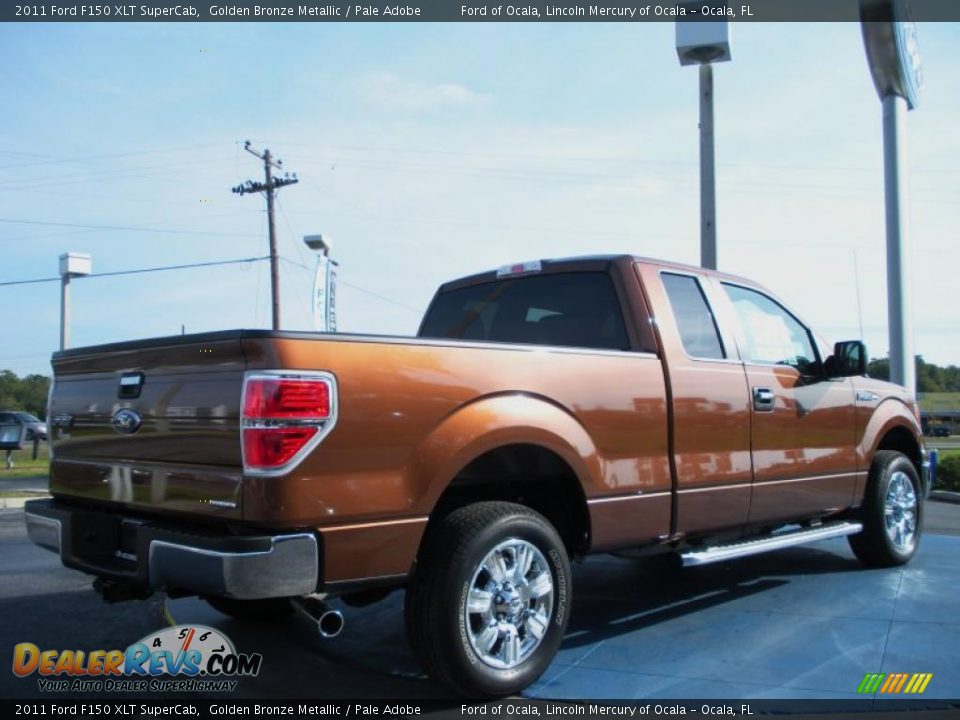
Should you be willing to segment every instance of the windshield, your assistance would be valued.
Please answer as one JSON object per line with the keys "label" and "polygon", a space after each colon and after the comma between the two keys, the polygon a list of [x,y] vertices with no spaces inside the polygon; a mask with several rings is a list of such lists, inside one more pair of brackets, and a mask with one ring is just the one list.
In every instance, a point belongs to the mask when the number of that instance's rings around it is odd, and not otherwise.
{"label": "windshield", "polygon": [[28,413],[23,412],[19,412],[15,414],[19,420],[26,423],[38,423],[42,422],[36,417]]}

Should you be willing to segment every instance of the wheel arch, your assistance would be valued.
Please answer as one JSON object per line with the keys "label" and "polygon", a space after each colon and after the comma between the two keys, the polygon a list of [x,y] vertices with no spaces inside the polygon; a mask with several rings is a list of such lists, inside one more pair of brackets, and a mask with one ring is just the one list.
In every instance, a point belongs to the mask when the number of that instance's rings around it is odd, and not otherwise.
{"label": "wheel arch", "polygon": [[858,464],[861,471],[858,475],[858,484],[854,494],[857,505],[862,502],[866,490],[868,473],[878,450],[892,450],[900,452],[910,459],[921,479],[923,478],[923,449],[919,424],[912,412],[904,402],[891,398],[882,402],[875,408],[867,421],[862,434],[858,452],[859,458]]}
{"label": "wheel arch", "polygon": [[919,474],[922,466],[922,454],[920,444],[911,429],[901,424],[896,424],[889,428],[879,439],[874,451],[889,450],[900,452],[909,458]]}
{"label": "wheel arch", "polygon": [[584,552],[590,546],[590,519],[584,491],[580,480],[573,468],[559,455],[543,445],[527,443],[514,443],[493,448],[473,459],[452,478],[438,499],[430,523],[437,522],[454,510],[475,502],[499,500],[523,505],[541,514],[554,526],[570,553]]}
{"label": "wheel arch", "polygon": [[570,412],[546,398],[523,393],[513,393],[487,397],[460,408],[441,422],[415,453],[416,460],[409,469],[412,483],[424,488],[431,524],[458,507],[473,501],[500,500],[524,504],[541,513],[556,526],[571,552],[589,546],[590,526],[586,501],[590,487],[598,486],[602,477],[601,462],[592,438]]}

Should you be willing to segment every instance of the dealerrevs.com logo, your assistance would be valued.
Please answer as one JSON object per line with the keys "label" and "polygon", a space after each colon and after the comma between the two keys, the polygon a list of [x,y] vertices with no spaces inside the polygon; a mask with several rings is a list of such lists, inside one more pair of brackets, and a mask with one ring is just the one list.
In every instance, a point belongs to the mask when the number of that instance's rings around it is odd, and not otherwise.
{"label": "dealerrevs.com logo", "polygon": [[168,692],[233,691],[238,683],[237,677],[253,677],[259,673],[262,662],[262,654],[238,653],[230,639],[216,629],[198,625],[177,625],[147,636],[123,650],[43,650],[33,643],[23,642],[14,646],[13,673],[23,679],[37,675],[38,689],[45,692],[116,692],[145,691]]}

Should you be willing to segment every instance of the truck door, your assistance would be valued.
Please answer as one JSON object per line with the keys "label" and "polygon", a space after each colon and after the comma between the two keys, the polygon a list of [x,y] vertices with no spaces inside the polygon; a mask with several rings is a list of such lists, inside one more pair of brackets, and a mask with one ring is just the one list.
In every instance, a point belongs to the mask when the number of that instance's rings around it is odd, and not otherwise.
{"label": "truck door", "polygon": [[826,379],[822,376],[821,362],[810,330],[781,304],[759,290],[723,281],[721,286],[729,299],[738,325],[738,344],[745,367],[750,396],[753,487],[749,519],[751,524],[821,515],[846,507],[852,496],[856,474],[854,392],[850,378]]}
{"label": "truck door", "polygon": [[670,394],[672,427],[672,459],[675,470],[676,531],[689,534],[736,528],[747,523],[751,488],[750,431],[750,411],[744,369],[737,355],[733,334],[716,321],[711,294],[719,291],[698,274],[664,269],[642,264],[638,268],[655,314]]}

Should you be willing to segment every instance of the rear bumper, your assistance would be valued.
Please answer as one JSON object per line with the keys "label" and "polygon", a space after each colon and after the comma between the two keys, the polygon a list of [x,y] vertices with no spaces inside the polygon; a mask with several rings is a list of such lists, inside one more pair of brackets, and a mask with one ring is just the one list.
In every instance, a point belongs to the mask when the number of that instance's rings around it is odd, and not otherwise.
{"label": "rear bumper", "polygon": [[59,554],[64,565],[105,579],[172,593],[210,595],[247,599],[296,596],[317,592],[320,581],[320,550],[317,537],[310,533],[243,536],[220,534],[205,529],[181,527],[147,519],[87,510],[50,500],[36,500],[26,503],[25,516],[29,538],[36,544]]}

